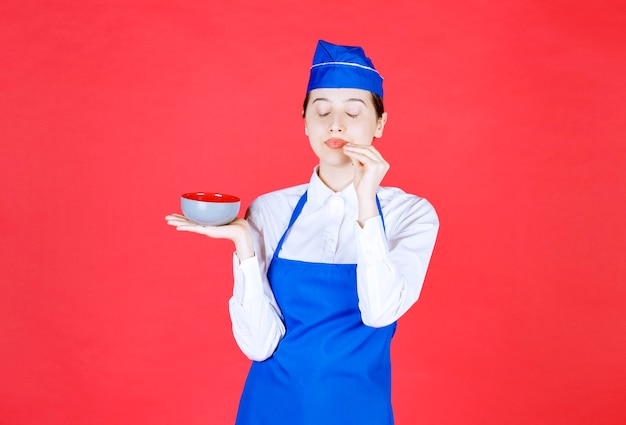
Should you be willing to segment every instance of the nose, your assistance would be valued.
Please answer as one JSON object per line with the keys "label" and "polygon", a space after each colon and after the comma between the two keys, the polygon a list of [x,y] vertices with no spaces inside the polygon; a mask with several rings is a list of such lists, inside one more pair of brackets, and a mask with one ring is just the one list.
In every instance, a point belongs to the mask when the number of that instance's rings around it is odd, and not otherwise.
{"label": "nose", "polygon": [[344,128],[344,122],[342,117],[341,114],[333,114],[332,119],[330,123],[329,131],[332,133],[339,133],[343,132]]}

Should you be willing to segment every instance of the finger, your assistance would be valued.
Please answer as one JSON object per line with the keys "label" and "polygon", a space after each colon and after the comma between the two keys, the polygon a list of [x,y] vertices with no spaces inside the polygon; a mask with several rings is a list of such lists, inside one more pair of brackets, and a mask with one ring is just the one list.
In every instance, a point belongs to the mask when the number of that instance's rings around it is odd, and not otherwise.
{"label": "finger", "polygon": [[181,221],[181,222],[185,221],[189,221],[185,216],[178,214],[170,214],[165,217],[165,219],[169,222]]}
{"label": "finger", "polygon": [[360,152],[346,151],[345,154],[354,161],[359,163],[363,165],[375,166],[376,165],[382,165],[386,162],[382,158],[378,158],[370,154],[362,153]]}
{"label": "finger", "polygon": [[176,226],[176,230],[180,231],[184,231],[203,234],[207,234],[207,228],[203,226],[195,225],[190,225],[182,224],[184,225],[180,225]]}
{"label": "finger", "polygon": [[363,164],[358,160],[357,156],[354,152],[344,151],[344,154],[352,160],[352,164],[362,166]]}
{"label": "finger", "polygon": [[383,158],[378,151],[376,151],[373,147],[357,146],[352,146],[344,148],[344,153],[351,158],[359,159],[363,163],[365,159],[368,162],[384,162]]}
{"label": "finger", "polygon": [[381,153],[372,145],[365,145],[349,144],[344,145],[344,150],[359,152],[366,154],[372,157],[383,159]]}
{"label": "finger", "polygon": [[166,219],[169,222],[175,222],[186,223],[190,222],[186,217],[172,216],[167,216]]}
{"label": "finger", "polygon": [[166,224],[173,226],[192,226],[197,225],[197,224],[186,219],[168,219]]}

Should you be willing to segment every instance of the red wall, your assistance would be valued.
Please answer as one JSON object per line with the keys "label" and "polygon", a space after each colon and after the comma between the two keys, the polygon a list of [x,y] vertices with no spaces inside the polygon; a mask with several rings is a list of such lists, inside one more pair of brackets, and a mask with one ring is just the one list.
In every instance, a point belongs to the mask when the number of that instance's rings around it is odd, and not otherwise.
{"label": "red wall", "polygon": [[363,46],[384,76],[389,123],[378,147],[393,166],[384,183],[427,197],[440,212],[441,230],[421,300],[401,321],[394,345],[394,401],[398,424],[476,425],[527,424],[626,424],[626,288],[625,170],[626,166],[626,12],[623,1],[588,2],[551,0],[522,2],[396,1],[388,4],[324,0],[298,7],[292,2],[118,1],[3,1],[0,7],[0,235],[0,425],[232,424],[249,361],[236,349],[226,308],[232,285],[230,243],[179,233],[165,224],[164,215],[179,210],[179,194],[189,190],[221,191],[242,196],[245,208],[260,193],[308,181],[315,159],[304,136],[300,110],[316,39]]}

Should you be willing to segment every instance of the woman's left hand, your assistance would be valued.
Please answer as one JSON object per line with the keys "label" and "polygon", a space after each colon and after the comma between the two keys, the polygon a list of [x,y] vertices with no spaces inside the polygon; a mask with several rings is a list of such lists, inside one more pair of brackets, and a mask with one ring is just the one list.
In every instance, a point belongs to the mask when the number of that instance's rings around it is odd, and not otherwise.
{"label": "woman's left hand", "polygon": [[345,155],[352,159],[354,170],[354,186],[359,199],[375,199],[376,191],[390,167],[390,165],[372,145],[365,145],[345,144],[344,149]]}
{"label": "woman's left hand", "polygon": [[235,243],[236,253],[240,260],[246,259],[255,255],[251,231],[247,221],[242,218],[236,218],[230,223],[218,226],[206,226],[195,223],[183,215],[179,214],[171,214],[165,217],[168,224],[180,231],[184,231],[196,233],[216,239],[229,239]]}

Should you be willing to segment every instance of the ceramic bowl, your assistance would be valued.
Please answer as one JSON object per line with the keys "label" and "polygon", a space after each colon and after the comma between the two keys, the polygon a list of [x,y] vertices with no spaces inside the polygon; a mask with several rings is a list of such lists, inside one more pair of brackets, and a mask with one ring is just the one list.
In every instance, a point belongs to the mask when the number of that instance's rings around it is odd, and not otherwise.
{"label": "ceramic bowl", "polygon": [[237,217],[240,209],[240,199],[234,196],[220,193],[193,192],[191,193],[186,193],[181,196],[181,206],[183,214],[189,219],[199,224],[204,225],[218,226],[229,223]]}

